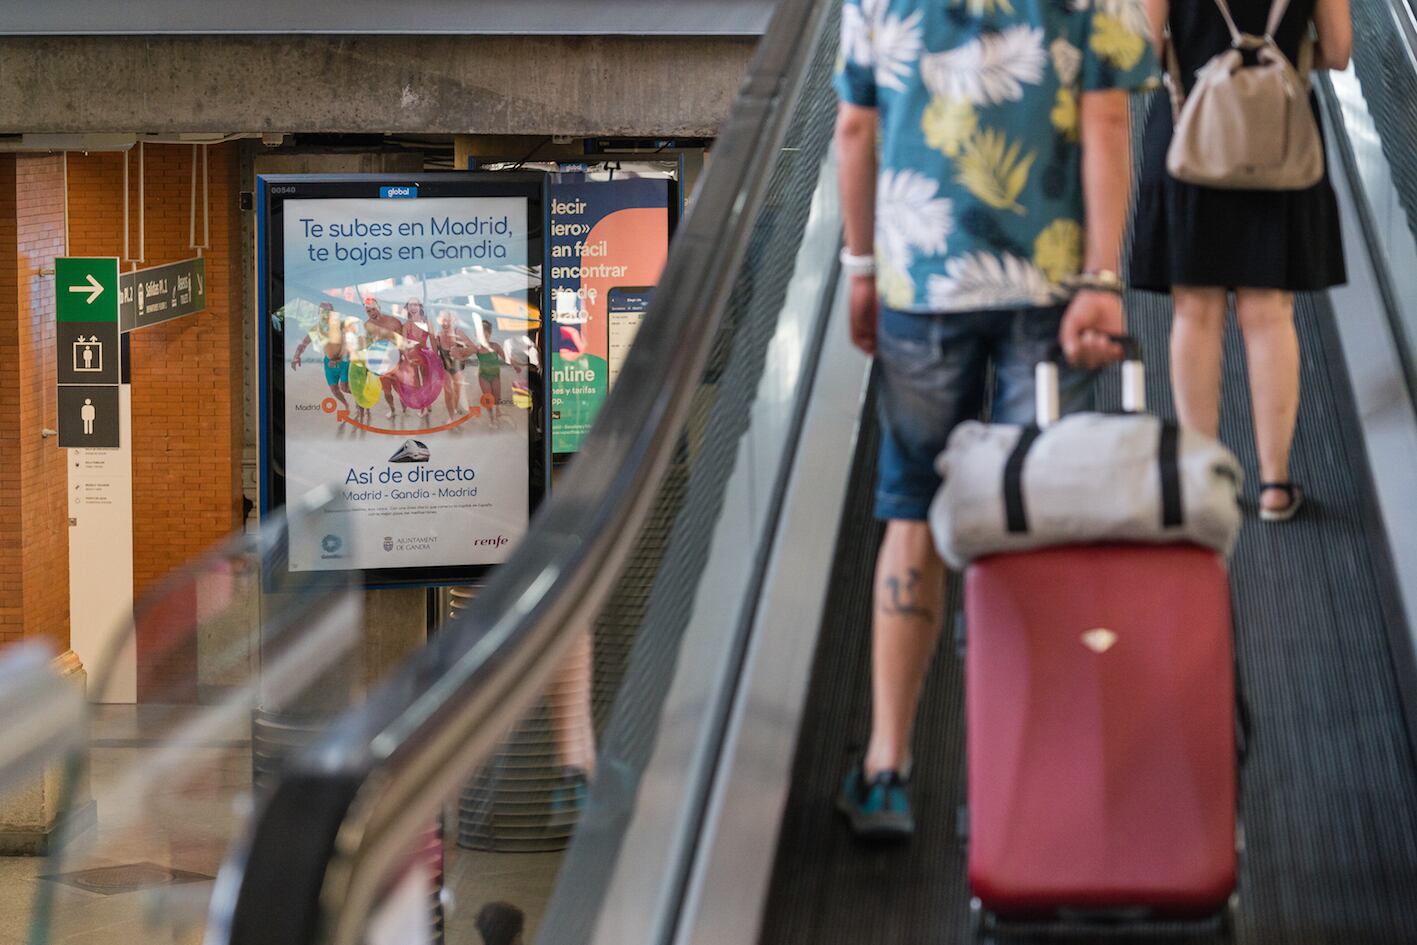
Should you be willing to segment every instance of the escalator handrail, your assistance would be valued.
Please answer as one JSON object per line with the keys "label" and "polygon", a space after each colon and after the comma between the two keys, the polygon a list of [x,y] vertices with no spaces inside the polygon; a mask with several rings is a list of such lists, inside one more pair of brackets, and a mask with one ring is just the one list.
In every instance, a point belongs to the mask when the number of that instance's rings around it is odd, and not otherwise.
{"label": "escalator handrail", "polygon": [[[723,127],[691,211],[680,228],[645,319],[619,378],[562,487],[546,502],[525,538],[467,612],[290,763],[224,867],[212,900],[207,945],[306,945],[315,942],[355,945],[387,882],[407,861],[412,838],[434,818],[441,804],[493,748],[501,734],[530,708],[561,656],[603,604],[633,543],[675,450],[764,197],[769,168],[785,134],[791,94],[804,72],[812,37],[800,28],[821,0],[781,0]],[[292,876],[291,844],[302,832],[323,848],[303,862],[320,875]],[[307,918],[275,929],[271,917],[298,913]],[[255,881],[272,870],[282,873],[281,882]]]}

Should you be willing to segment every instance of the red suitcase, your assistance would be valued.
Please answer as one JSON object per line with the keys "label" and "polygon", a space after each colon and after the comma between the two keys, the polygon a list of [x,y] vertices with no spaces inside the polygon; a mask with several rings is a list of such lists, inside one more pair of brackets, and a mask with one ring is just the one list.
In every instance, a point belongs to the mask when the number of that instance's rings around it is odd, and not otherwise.
{"label": "red suitcase", "polygon": [[1224,564],[1214,553],[1192,546],[1101,545],[1059,548],[984,558],[966,573],[966,682],[970,881],[976,908],[1004,918],[1095,916],[1130,918],[1201,917],[1221,914],[1235,887],[1237,776],[1234,675],[1230,597]]}

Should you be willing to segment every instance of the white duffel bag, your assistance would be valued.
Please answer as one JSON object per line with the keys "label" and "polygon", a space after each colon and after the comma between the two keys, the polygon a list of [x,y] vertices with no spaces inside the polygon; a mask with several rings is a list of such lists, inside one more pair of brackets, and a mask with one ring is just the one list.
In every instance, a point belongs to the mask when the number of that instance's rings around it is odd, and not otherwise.
{"label": "white duffel bag", "polygon": [[[1238,497],[1243,472],[1235,456],[1216,440],[1140,411],[1144,401],[1139,360],[1123,364],[1124,399],[1132,413],[1076,413],[1044,425],[1020,426],[966,422],[955,430],[935,465],[944,482],[930,508],[929,521],[938,551],[949,566],[959,569],[986,555],[1052,546],[1102,542],[1193,543],[1229,555],[1242,525]],[[1047,421],[1056,416],[1057,367],[1048,362],[1038,371],[1039,417]]]}

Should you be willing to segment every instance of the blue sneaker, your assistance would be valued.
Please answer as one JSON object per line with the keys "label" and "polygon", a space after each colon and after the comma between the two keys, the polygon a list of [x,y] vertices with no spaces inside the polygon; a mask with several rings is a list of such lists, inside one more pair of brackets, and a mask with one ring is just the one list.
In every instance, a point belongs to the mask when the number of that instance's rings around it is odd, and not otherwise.
{"label": "blue sneaker", "polygon": [[857,765],[846,775],[837,802],[837,808],[848,820],[855,835],[860,839],[880,841],[908,840],[914,833],[914,823],[906,790],[906,779],[896,771],[883,771],[868,781],[862,765]]}

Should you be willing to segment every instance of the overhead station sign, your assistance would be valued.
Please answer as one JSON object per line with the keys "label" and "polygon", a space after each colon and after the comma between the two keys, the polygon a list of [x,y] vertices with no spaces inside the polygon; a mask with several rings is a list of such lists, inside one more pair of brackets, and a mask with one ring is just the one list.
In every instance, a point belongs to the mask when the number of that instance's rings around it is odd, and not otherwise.
{"label": "overhead station sign", "polygon": [[203,311],[206,307],[206,283],[205,258],[198,257],[169,264],[122,274],[119,281],[119,327],[121,332],[127,332]]}

